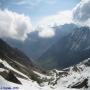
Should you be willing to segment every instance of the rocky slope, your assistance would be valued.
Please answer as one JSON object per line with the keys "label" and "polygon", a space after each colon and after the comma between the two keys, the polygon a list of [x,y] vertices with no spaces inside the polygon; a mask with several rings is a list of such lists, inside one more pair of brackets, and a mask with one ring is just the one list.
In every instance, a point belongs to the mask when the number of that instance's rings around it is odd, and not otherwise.
{"label": "rocky slope", "polygon": [[47,75],[45,75],[33,70],[33,73],[37,75],[38,76],[40,77],[38,78],[44,81],[42,83],[38,83],[34,80],[21,72],[15,69],[4,60],[1,60],[0,58],[0,88],[4,89],[9,88],[12,90],[14,89],[25,90],[31,90],[29,89],[36,90],[90,90],[90,73],[89,75],[90,69],[90,58],[88,58],[88,59],[74,66],[64,69],[60,71],[59,69],[59,71],[54,69],[54,70],[49,71]]}
{"label": "rocky slope", "polygon": [[[37,72],[41,72],[44,70],[41,70],[39,66],[34,63],[32,63],[34,62],[30,59],[23,53],[19,50],[15,48],[12,47],[2,40],[0,38],[0,59],[4,61],[5,62],[7,62],[10,66],[24,74],[28,76],[28,77],[33,79],[37,81],[38,82],[39,82],[38,77],[38,76],[34,74],[32,70],[39,71]],[[4,66],[1,62],[0,66],[6,69],[7,72],[8,69],[8,72],[10,72],[12,74],[13,73],[14,75],[14,73],[17,75],[21,77],[21,74],[20,76],[17,72],[16,74],[15,71],[11,70],[12,69],[9,70],[9,68],[6,68],[4,63]],[[8,76],[6,74],[9,74],[10,73],[5,72],[2,73],[0,74],[3,75],[6,75],[4,77],[7,78]],[[3,74],[4,73],[6,73],[4,74]]]}

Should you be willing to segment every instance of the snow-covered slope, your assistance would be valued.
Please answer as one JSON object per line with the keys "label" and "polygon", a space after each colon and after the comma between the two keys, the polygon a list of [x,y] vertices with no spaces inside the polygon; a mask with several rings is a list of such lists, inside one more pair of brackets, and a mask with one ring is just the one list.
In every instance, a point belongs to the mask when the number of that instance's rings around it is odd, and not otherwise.
{"label": "snow-covered slope", "polygon": [[[56,80],[57,81],[55,86],[57,86],[55,87],[61,86],[69,88],[75,88],[81,90],[90,90],[90,58],[89,58],[83,62],[81,62],[81,63],[71,67],[65,69],[61,72],[62,71],[58,71],[56,70],[55,74],[56,72],[56,77],[54,77]],[[57,77],[59,78],[56,78]]]}
{"label": "snow-covered slope", "polygon": [[[40,72],[34,71],[32,72],[36,74],[41,77],[40,78],[40,79],[46,79],[46,81],[44,80],[43,81],[41,84],[39,84],[35,81],[31,79],[30,78],[19,71],[18,71],[11,66],[5,61],[0,59],[0,89],[4,89],[11,88],[11,90],[15,89],[18,90],[16,89],[21,90],[90,90],[90,73],[89,75],[90,69],[90,59],[88,59],[83,62],[81,62],[81,63],[71,67],[65,69],[61,71],[55,70],[50,71],[48,75],[44,75],[39,73]],[[12,74],[10,75],[14,75],[15,79],[16,79],[20,82],[19,84],[11,81],[6,78],[3,77],[2,72],[8,72],[6,73],[7,75],[9,71],[12,71]],[[18,75],[16,74],[17,72],[18,74]]]}
{"label": "snow-covered slope", "polygon": [[[45,87],[45,85],[42,87],[36,82],[30,79],[26,79],[18,77],[17,74],[15,77],[22,83],[20,84],[14,83],[5,79],[1,74],[0,76],[0,89],[11,89],[12,90],[14,89],[18,90],[16,89],[21,90],[53,90],[54,88],[53,86],[51,89],[51,85],[46,85]],[[3,73],[4,71],[9,72],[9,70],[15,71],[17,73],[27,78],[27,76],[16,70],[7,63],[7,62],[0,59],[0,65],[1,63],[4,67],[5,68],[0,67],[0,75],[2,71]],[[34,71],[36,73],[42,77],[50,77],[48,76],[47,76],[40,74],[39,73]],[[70,90],[68,89],[64,89],[64,87],[59,87],[64,90]],[[57,87],[55,90],[59,90]]]}

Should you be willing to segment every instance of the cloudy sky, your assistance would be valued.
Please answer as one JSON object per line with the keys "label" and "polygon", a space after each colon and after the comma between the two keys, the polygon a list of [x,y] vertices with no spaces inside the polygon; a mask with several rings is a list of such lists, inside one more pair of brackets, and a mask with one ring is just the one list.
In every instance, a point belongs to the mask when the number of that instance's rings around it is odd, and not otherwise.
{"label": "cloudy sky", "polygon": [[74,6],[75,8],[75,5],[81,0],[0,0],[1,4],[1,8],[8,8],[10,10],[20,13],[24,13],[26,15],[30,16],[32,20],[32,22],[36,23],[38,21],[42,18],[48,16],[52,15],[64,10],[71,10]]}
{"label": "cloudy sky", "polygon": [[62,25],[66,23],[77,23],[81,25],[86,25],[90,26],[89,24],[90,22],[90,0],[0,0],[0,37],[6,37],[24,41],[27,37],[27,34],[34,31],[35,27],[39,30],[39,34],[37,34],[41,37],[51,37],[55,35],[54,31],[51,27],[54,25]]}

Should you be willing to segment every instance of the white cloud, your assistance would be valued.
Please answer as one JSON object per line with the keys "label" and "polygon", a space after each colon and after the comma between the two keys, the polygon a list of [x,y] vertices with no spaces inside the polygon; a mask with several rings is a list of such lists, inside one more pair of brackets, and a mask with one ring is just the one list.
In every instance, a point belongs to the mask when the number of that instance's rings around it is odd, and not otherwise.
{"label": "white cloud", "polygon": [[31,32],[32,32],[32,26],[31,21],[29,17],[22,14],[19,14],[15,12],[10,11],[6,9],[7,10],[0,10],[0,37],[6,37],[15,39],[20,40],[25,40],[27,38],[27,34]]}
{"label": "white cloud", "polygon": [[[29,17],[25,16],[21,14],[18,14],[18,13],[7,10],[0,10],[0,37],[7,37],[20,40],[25,40],[26,37],[27,39],[27,34],[30,33],[30,32],[32,28],[31,22]],[[71,23],[72,21],[72,12],[70,11],[62,11],[64,12],[60,12],[54,15],[48,16],[49,17],[45,17],[38,23],[37,27],[39,27],[39,31],[38,35],[41,37],[46,38],[50,38],[54,36],[55,34],[54,29],[51,27],[55,25],[55,24],[58,25],[62,25],[66,23]],[[56,2],[55,0],[45,0],[47,1],[41,0],[26,0],[28,1],[24,0],[9,0],[4,3],[6,3],[5,5],[10,2],[11,3],[19,5],[26,5],[33,6],[38,4],[43,1],[44,3],[48,3],[52,4]]]}
{"label": "white cloud", "polygon": [[[55,15],[50,15],[52,16],[45,17],[40,21],[39,22],[36,27],[37,30],[39,30],[39,36],[41,37],[45,37],[43,38],[47,37],[46,38],[48,37],[49,38],[55,35],[55,33],[54,29],[51,28],[56,25],[56,26],[66,24],[64,23],[68,23],[68,24],[73,22],[72,19],[72,11],[67,10],[69,11],[64,11],[60,12]],[[40,28],[41,28],[41,29],[40,30]]]}
{"label": "white cloud", "polygon": [[[90,0],[80,0],[82,1],[78,4],[76,6],[74,9],[60,12],[56,13],[58,14],[48,16],[41,19],[37,24],[35,29],[38,30],[39,33],[37,34],[41,37],[46,38],[50,38],[54,36],[55,34],[55,32],[53,28],[51,27],[61,25],[68,23],[68,24],[71,23],[76,23],[78,24],[90,26]],[[5,11],[0,10],[0,36],[3,37],[8,37],[21,40],[25,40],[25,37],[26,39],[28,33],[32,31],[31,29],[32,27],[31,22],[29,17],[13,12],[12,12],[8,10],[3,10]],[[27,4],[33,6],[43,1],[44,0],[20,0],[20,2],[17,0],[17,3],[20,4]],[[48,2],[46,1],[48,0],[44,1],[44,2]],[[48,1],[51,2],[51,0]],[[12,0],[8,0],[10,1]],[[54,3],[54,0],[53,1]]]}
{"label": "white cloud", "polygon": [[40,21],[38,25],[40,26],[41,25],[46,26],[44,25],[48,26],[48,25],[52,26],[56,24],[58,25],[62,25],[66,23],[71,23],[72,21],[72,11],[71,11],[67,10],[69,11],[64,11],[57,13],[57,14],[45,17]]}
{"label": "white cloud", "polygon": [[[50,38],[54,36],[55,34],[55,33],[53,29],[48,27],[44,27],[46,28],[43,28],[43,30],[40,30],[38,34],[40,37],[45,38]],[[41,27],[41,29],[42,29],[42,28]]]}
{"label": "white cloud", "polygon": [[[85,26],[89,26],[90,28],[90,0],[81,0],[80,3],[79,3],[75,6],[76,7],[71,10],[64,11],[60,12],[55,15],[47,16],[49,17],[44,17],[37,25],[37,27],[42,28],[39,32],[40,32],[39,35],[39,36],[43,37],[48,37],[48,36],[47,32],[48,34],[48,32],[45,28],[49,27],[47,28],[51,30],[50,31],[52,30],[53,31],[51,32],[49,32],[49,36],[50,34],[51,33],[52,37],[53,36],[55,35],[55,32],[54,29],[51,28],[54,26],[62,25],[68,23],[69,24],[70,23],[74,23]],[[53,32],[54,33],[52,36],[52,33]],[[45,36],[46,34],[47,34],[47,36]]]}
{"label": "white cloud", "polygon": [[90,0],[82,0],[73,10],[73,19],[78,23],[82,25],[85,25],[90,26]]}

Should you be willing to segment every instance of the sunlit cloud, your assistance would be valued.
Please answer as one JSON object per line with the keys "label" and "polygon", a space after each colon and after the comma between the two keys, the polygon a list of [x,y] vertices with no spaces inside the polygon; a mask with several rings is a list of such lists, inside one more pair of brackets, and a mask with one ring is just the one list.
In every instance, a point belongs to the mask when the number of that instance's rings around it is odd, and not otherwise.
{"label": "sunlit cloud", "polygon": [[23,40],[22,41],[26,39],[28,34],[29,33],[33,31],[32,28],[32,26],[31,21],[29,17],[22,14],[19,14],[15,12],[13,12],[7,9],[3,10],[0,10],[0,36],[1,38],[5,37],[3,38],[7,37],[5,38],[11,38],[19,40]]}
{"label": "sunlit cloud", "polygon": [[[44,29],[39,31],[38,35],[43,38],[50,38],[54,36],[55,34],[54,30],[52,29],[54,28],[45,27]],[[41,29],[42,29],[42,28],[41,27]]]}
{"label": "sunlit cloud", "polygon": [[73,10],[73,17],[74,21],[81,25],[83,25],[90,26],[90,0],[80,0],[82,1],[78,4],[77,5]]}
{"label": "sunlit cloud", "polygon": [[49,38],[54,36],[55,34],[55,32],[53,28],[52,27],[66,24],[67,23],[68,24],[73,23],[72,16],[72,11],[71,11],[67,10],[69,11],[64,11],[57,13],[57,14],[46,17],[45,17],[41,20],[39,21],[35,29],[39,31],[39,36],[41,37],[45,37],[43,38],[47,37],[46,38],[48,37]]}

